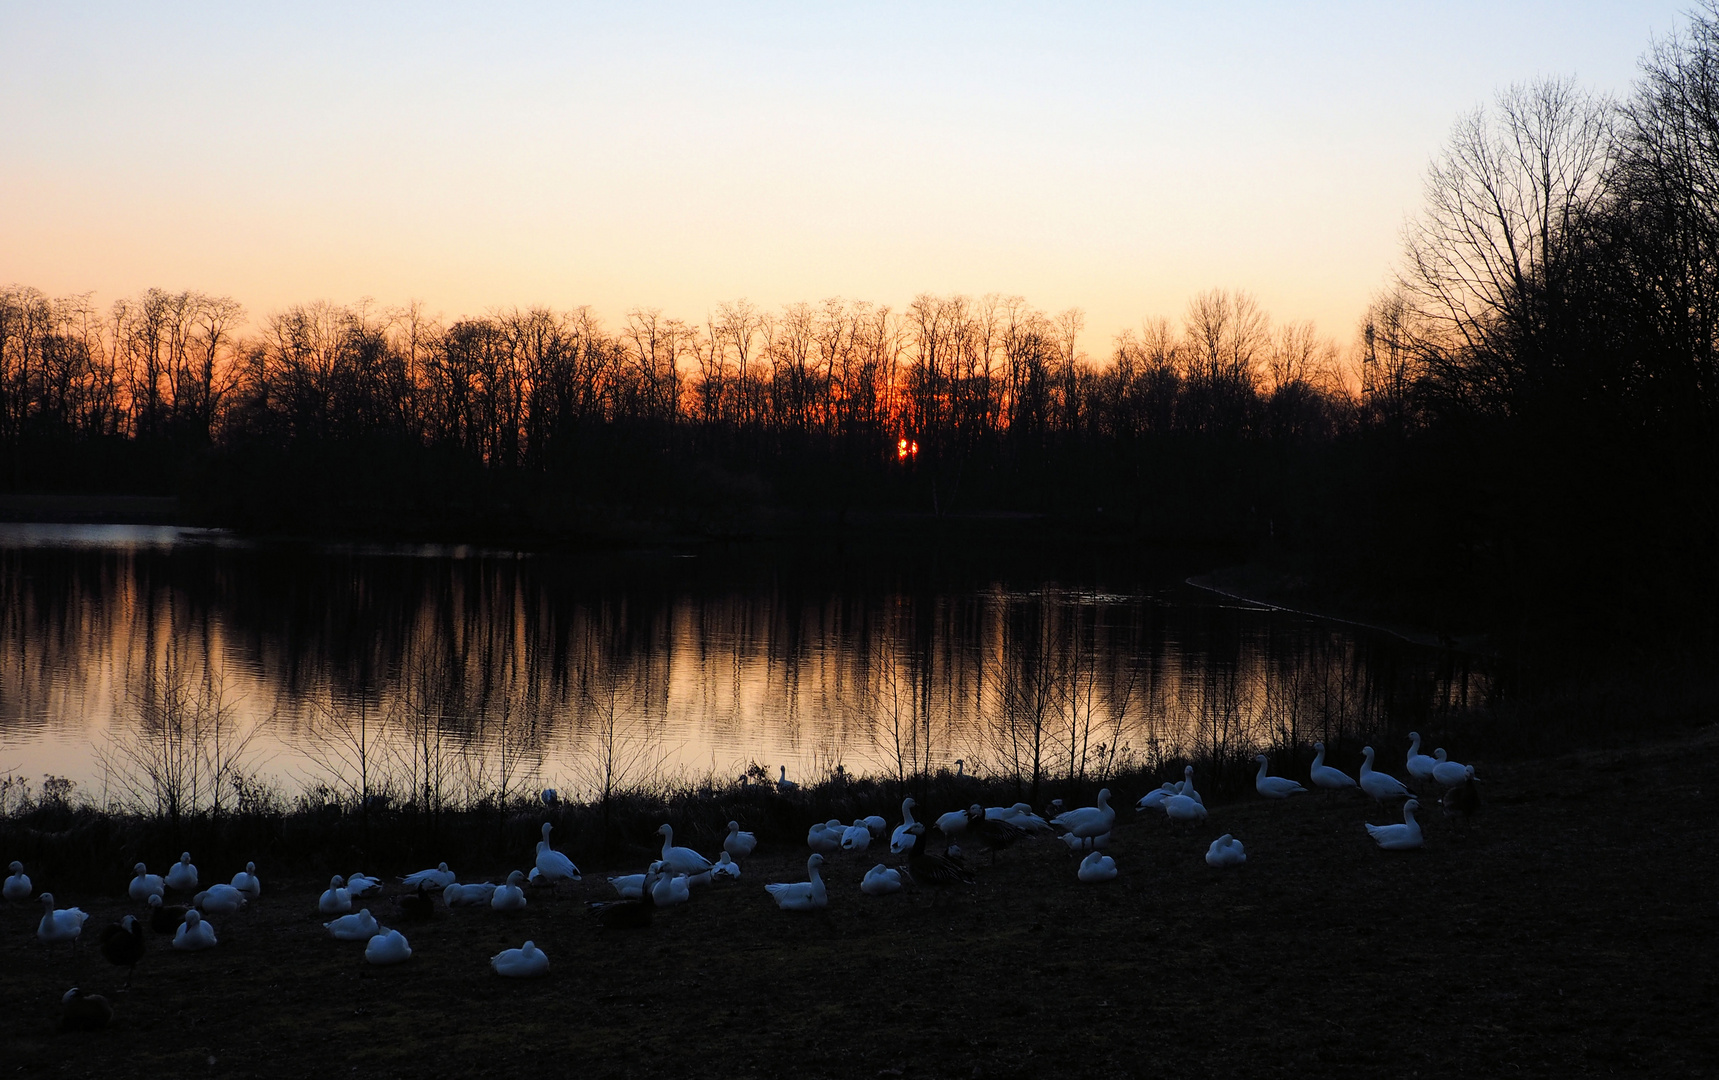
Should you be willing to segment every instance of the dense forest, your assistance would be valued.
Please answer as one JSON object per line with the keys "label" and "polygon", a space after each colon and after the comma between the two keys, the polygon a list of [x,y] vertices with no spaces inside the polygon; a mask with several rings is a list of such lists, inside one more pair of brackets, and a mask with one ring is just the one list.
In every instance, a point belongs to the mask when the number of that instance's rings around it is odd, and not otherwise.
{"label": "dense forest", "polygon": [[1485,627],[1508,642],[1571,627],[1609,626],[1618,638],[1711,632],[1719,584],[1715,353],[1719,294],[1719,7],[1709,7],[1643,57],[1639,81],[1624,101],[1592,97],[1567,80],[1517,86],[1458,122],[1427,176],[1426,205],[1405,231],[1403,260],[1351,340],[1339,345],[1305,323],[1275,324],[1247,293],[1218,289],[1194,297],[1179,320],[1151,319],[1095,360],[1080,353],[1081,313],[1043,313],[1019,298],[920,295],[902,310],[836,299],[763,311],[744,301],[721,305],[698,325],[641,309],[607,328],[588,311],[506,310],[442,322],[415,308],[305,303],[253,320],[230,298],[154,289],[106,307],[17,285],[0,291],[0,490],[175,494],[203,521],[271,531],[493,539],[550,544],[887,530],[933,531],[986,515],[1029,515],[1049,529],[1133,543],[1205,545],[1278,567],[1359,608],[1388,609],[1453,631]]}

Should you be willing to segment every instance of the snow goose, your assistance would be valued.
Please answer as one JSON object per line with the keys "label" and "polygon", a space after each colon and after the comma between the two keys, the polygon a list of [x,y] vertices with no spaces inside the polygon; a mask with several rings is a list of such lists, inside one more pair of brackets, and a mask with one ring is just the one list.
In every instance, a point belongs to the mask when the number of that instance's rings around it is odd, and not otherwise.
{"label": "snow goose", "polygon": [[1433,771],[1433,779],[1443,787],[1452,788],[1464,783],[1473,772],[1471,768],[1462,764],[1449,760],[1443,747],[1435,751],[1436,764]]}
{"label": "snow goose", "polygon": [[1137,811],[1143,811],[1151,809],[1160,809],[1164,800],[1179,793],[1178,785],[1166,781],[1158,788],[1141,797],[1137,802],[1136,807]]}
{"label": "snow goose", "polygon": [[893,854],[902,854],[908,851],[913,845],[911,834],[912,827],[916,824],[912,811],[917,805],[914,799],[908,797],[903,799],[902,806],[903,821],[892,833],[890,849]]}
{"label": "snow goose", "polygon": [[367,907],[355,913],[345,915],[323,924],[334,939],[345,941],[366,941],[379,932],[380,928],[378,923]]}
{"label": "snow goose", "polygon": [[711,869],[712,864],[709,859],[690,848],[678,847],[673,844],[673,830],[671,825],[664,823],[656,832],[664,838],[660,858],[667,873],[691,876],[705,874]]}
{"label": "snow goose", "polygon": [[199,878],[196,866],[191,863],[191,858],[188,852],[183,852],[179,861],[172,866],[165,878],[165,885],[169,888],[183,892],[192,892],[197,889]]}
{"label": "snow goose", "polygon": [[1079,808],[1063,812],[1052,819],[1050,824],[1069,834],[1082,838],[1090,838],[1109,833],[1114,825],[1116,814],[1109,804],[1110,790],[1104,787],[1098,793],[1096,806]]}
{"label": "snow goose", "polygon": [[56,910],[54,897],[51,892],[43,892],[40,897],[44,912],[38,926],[37,937],[46,944],[51,945],[61,942],[73,943],[79,938],[84,923],[89,915],[77,907]]}
{"label": "snow goose", "polygon": [[192,904],[208,915],[227,916],[235,914],[243,908],[247,902],[245,895],[232,885],[217,884],[195,895]]}
{"label": "snow goose", "polygon": [[72,987],[62,998],[60,1025],[61,1031],[100,1031],[109,1026],[114,1016],[113,1006],[106,998],[98,994],[85,994],[79,987]]}
{"label": "snow goose", "polygon": [[880,839],[888,829],[887,823],[884,817],[873,814],[860,819],[858,823],[864,824],[870,832],[873,839]]}
{"label": "snow goose", "polygon": [[824,861],[822,854],[814,853],[807,860],[808,882],[774,883],[765,886],[767,891],[775,900],[780,910],[788,911],[809,911],[827,907],[827,892],[819,871]]}
{"label": "snow goose", "polygon": [[378,894],[382,886],[381,879],[356,872],[347,876],[345,884],[351,898],[369,898]]}
{"label": "snow goose", "polygon": [[547,955],[537,948],[533,941],[527,940],[521,948],[504,950],[491,958],[491,968],[499,975],[512,978],[531,978],[546,975],[550,969]]}
{"label": "snow goose", "polygon": [[1076,852],[1102,850],[1109,847],[1111,839],[1111,833],[1104,833],[1094,837],[1082,837],[1069,833],[1058,836],[1057,839],[1065,844],[1071,851]]}
{"label": "snow goose", "polygon": [[812,851],[819,854],[832,854],[840,849],[844,828],[839,821],[834,820],[824,823],[816,823],[808,829],[807,842]]}
{"label": "snow goose", "polygon": [[723,843],[723,851],[737,860],[747,858],[756,849],[757,839],[754,833],[740,830],[738,821],[729,821],[728,826],[728,834]]}
{"label": "snow goose", "polygon": [[1033,812],[1029,804],[1021,801],[1008,807],[993,807],[985,809],[985,816],[990,819],[1006,821],[1030,833],[1039,834],[1047,834],[1055,832],[1046,819]]}
{"label": "snow goose", "polygon": [[1161,804],[1168,818],[1172,820],[1191,823],[1204,820],[1208,815],[1202,799],[1194,785],[1194,769],[1191,764],[1184,768],[1184,779],[1177,794],[1165,798]]}
{"label": "snow goose", "polygon": [[1418,801],[1410,797],[1403,805],[1404,823],[1382,826],[1366,824],[1367,831],[1380,848],[1387,850],[1406,850],[1420,848],[1423,844],[1422,832],[1413,815],[1419,806]]}
{"label": "snow goose", "polygon": [[160,894],[154,894],[149,897],[147,902],[150,907],[150,929],[157,934],[171,934],[175,932],[188,909],[186,905],[167,905]]}
{"label": "snow goose", "polygon": [[1306,789],[1300,783],[1284,777],[1273,777],[1268,774],[1269,761],[1265,754],[1257,754],[1254,759],[1259,765],[1255,783],[1256,789],[1262,796],[1273,799],[1284,799],[1294,795],[1306,793]]}
{"label": "snow goose", "polygon": [[496,911],[523,911],[527,905],[527,899],[522,885],[526,879],[525,873],[514,869],[509,875],[505,884],[495,889],[490,899],[490,906]]}
{"label": "snow goose", "polygon": [[1421,752],[1421,735],[1412,730],[1409,734],[1410,746],[1406,760],[1406,769],[1412,779],[1423,782],[1432,779],[1436,763],[1436,759]]}
{"label": "snow goose", "polygon": [[1310,770],[1310,780],[1315,786],[1328,790],[1337,790],[1357,788],[1357,780],[1340,770],[1325,764],[1326,749],[1324,742],[1314,742],[1316,754]]}
{"label": "snow goose", "polygon": [[401,880],[404,887],[408,889],[415,889],[422,885],[435,889],[442,889],[456,881],[456,875],[450,871],[447,862],[442,862],[434,869],[423,870],[404,876]]}
{"label": "snow goose", "polygon": [[136,965],[144,954],[146,942],[142,923],[134,916],[126,915],[120,921],[104,927],[99,938],[99,947],[103,956],[112,964],[127,968],[127,973],[123,986],[128,987]]}
{"label": "snow goose", "polygon": [[576,882],[583,879],[577,867],[566,855],[556,851],[551,847],[550,838],[553,826],[548,822],[544,822],[541,829],[541,839],[536,847],[535,867],[538,872],[540,881],[552,884],[557,881],[564,880]]}
{"label": "snow goose", "polygon": [[1242,843],[1227,833],[1211,843],[1204,859],[1208,865],[1217,868],[1241,865],[1245,862],[1247,857]]}
{"label": "snow goose", "polygon": [[671,875],[660,861],[653,864],[654,880],[651,885],[653,904],[659,908],[666,908],[685,903],[690,899],[690,884],[687,875]]}
{"label": "snow goose", "polygon": [[872,838],[871,829],[861,820],[857,820],[844,830],[840,843],[840,848],[845,851],[856,852],[864,852],[870,845]]}
{"label": "snow goose", "polygon": [[1095,851],[1083,858],[1077,872],[1077,877],[1081,882],[1092,883],[1110,881],[1119,875],[1113,858]]}
{"label": "snow goose", "polygon": [[1365,746],[1362,752],[1364,760],[1360,772],[1359,784],[1363,791],[1381,803],[1395,798],[1409,798],[1412,794],[1402,782],[1387,774],[1377,771],[1372,767],[1375,755],[1372,746]]}
{"label": "snow goose", "polygon": [[0,888],[0,896],[9,902],[27,899],[32,891],[32,884],[30,879],[25,873],[21,862],[14,860],[9,865],[10,874]]}
{"label": "snow goose", "polygon": [[741,876],[741,869],[739,864],[732,859],[729,853],[725,850],[721,854],[717,863],[713,865],[711,873],[713,878],[717,880],[738,880]]}
{"label": "snow goose", "polygon": [[785,792],[792,792],[797,790],[799,786],[796,782],[787,779],[785,765],[780,766],[781,772],[777,785],[779,790]]}
{"label": "snow goose", "polygon": [[641,897],[649,874],[634,874],[610,877],[606,880],[616,891],[621,899],[637,899]]}
{"label": "snow goose", "polygon": [[484,906],[490,903],[492,897],[497,890],[497,886],[492,883],[484,882],[467,884],[454,883],[445,887],[442,892],[444,903],[447,908],[473,906]]}
{"label": "snow goose", "polygon": [[237,890],[248,900],[256,900],[260,895],[260,880],[256,873],[256,864],[252,861],[248,861],[244,870],[234,876],[231,882],[231,887]]}
{"label": "snow goose", "polygon": [[968,812],[964,809],[949,812],[941,815],[935,820],[934,827],[945,836],[946,843],[954,837],[966,831],[969,821]]}
{"label": "snow goose", "polygon": [[331,879],[328,889],[321,894],[318,903],[318,911],[323,914],[332,915],[340,915],[350,912],[352,908],[350,893],[345,887],[344,877],[335,874]]}
{"label": "snow goose", "polygon": [[176,931],[172,944],[173,949],[185,951],[196,951],[213,947],[218,943],[212,924],[204,921],[197,909],[191,908],[185,914],[184,919]]}
{"label": "snow goose", "polygon": [[879,896],[899,892],[902,888],[901,874],[898,870],[879,863],[865,873],[860,886],[863,894],[874,896]]}
{"label": "snow goose", "polygon": [[374,965],[388,965],[402,963],[410,958],[412,951],[406,938],[398,930],[382,929],[370,939],[366,946],[365,957],[368,962]]}

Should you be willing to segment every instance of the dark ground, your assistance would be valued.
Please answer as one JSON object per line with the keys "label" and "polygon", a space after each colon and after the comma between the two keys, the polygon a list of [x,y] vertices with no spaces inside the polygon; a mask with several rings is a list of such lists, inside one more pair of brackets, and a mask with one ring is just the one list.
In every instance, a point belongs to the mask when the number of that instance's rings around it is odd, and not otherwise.
{"label": "dark ground", "polygon": [[[1488,802],[1465,836],[1432,811],[1422,852],[1377,852],[1360,823],[1394,820],[1359,795],[1220,806],[1193,832],[1125,808],[1112,850],[1123,876],[1104,886],[1076,882],[1076,858],[1052,841],[1006,851],[966,897],[863,897],[857,883],[879,852],[831,857],[828,912],[797,916],[778,912],[761,885],[803,877],[804,849],[766,851],[746,861],[743,882],[704,891],[644,932],[606,931],[582,913],[583,900],[610,894],[594,867],[574,894],[533,892],[527,912],[440,911],[430,924],[398,923],[386,897],[370,907],[411,939],[413,959],[395,969],[366,966],[361,945],[327,939],[313,908],[325,881],[263,877],[263,899],[238,917],[216,920],[221,945],[206,954],[176,954],[156,937],[106,1033],[56,1032],[59,995],[72,984],[109,995],[122,979],[93,946],[100,928],[130,909],[120,897],[58,895],[92,913],[80,955],[48,954],[33,935],[41,908],[31,902],[0,909],[0,1037],[5,1071],[19,1075],[436,1077],[493,1070],[598,1077],[643,1076],[1477,1076],[1719,1076],[1719,872],[1713,839],[1719,733],[1711,726],[1692,737],[1635,749],[1481,767]],[[530,937],[551,957],[548,979],[513,983],[490,974],[487,957]],[[1202,862],[1207,843],[1227,830],[1247,843],[1247,866],[1218,872]],[[491,876],[528,863],[519,859],[463,869]]]}

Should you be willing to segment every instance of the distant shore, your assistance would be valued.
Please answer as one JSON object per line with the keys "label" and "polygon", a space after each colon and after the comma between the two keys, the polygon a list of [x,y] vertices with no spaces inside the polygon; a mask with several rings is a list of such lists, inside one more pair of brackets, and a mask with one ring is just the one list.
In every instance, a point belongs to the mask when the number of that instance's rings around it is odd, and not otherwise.
{"label": "distant shore", "polygon": [[9,523],[162,525],[192,524],[178,498],[134,495],[0,493],[0,522]]}

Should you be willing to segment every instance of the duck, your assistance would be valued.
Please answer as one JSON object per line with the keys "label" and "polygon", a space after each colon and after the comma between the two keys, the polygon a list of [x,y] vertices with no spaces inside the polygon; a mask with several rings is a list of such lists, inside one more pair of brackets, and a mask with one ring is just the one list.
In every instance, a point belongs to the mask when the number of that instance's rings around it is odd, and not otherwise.
{"label": "duck", "polygon": [[260,895],[260,881],[256,873],[256,864],[252,861],[248,861],[244,870],[234,876],[231,882],[231,887],[237,890],[248,900],[256,900]]}
{"label": "duck", "polygon": [[183,921],[176,931],[172,944],[173,949],[185,951],[195,951],[214,947],[217,943],[216,935],[212,925],[204,920],[197,909],[191,908],[186,911]]}
{"label": "duck", "polygon": [[366,946],[365,955],[366,961],[374,965],[388,965],[402,963],[411,957],[412,951],[406,938],[397,930],[382,928],[378,933],[370,938]]}
{"label": "duck", "polygon": [[192,904],[208,915],[226,916],[235,914],[243,908],[247,902],[245,895],[232,885],[217,884],[195,895]]}
{"label": "duck", "polygon": [[717,863],[713,865],[711,873],[713,878],[720,880],[738,880],[741,876],[741,869],[738,863],[734,861],[729,852],[725,850],[721,854]]}
{"label": "duck", "polygon": [[482,906],[489,903],[497,889],[495,884],[487,882],[466,884],[454,883],[443,888],[442,895],[445,906],[450,908],[458,906]]}
{"label": "duck", "polygon": [[79,987],[73,987],[63,995],[59,1028],[63,1031],[100,1031],[109,1026],[114,1016],[114,1009],[108,999],[98,994],[85,994]]}
{"label": "duck", "polygon": [[1473,766],[1465,766],[1465,782],[1446,790],[1441,799],[1441,805],[1443,812],[1447,818],[1456,820],[1460,826],[1466,826],[1468,820],[1479,809],[1480,801],[1478,786],[1479,780],[1475,775]]}
{"label": "duck", "polygon": [[781,764],[780,769],[781,771],[777,786],[780,791],[787,792],[792,792],[798,790],[799,784],[786,778],[786,766]]}
{"label": "duck", "polygon": [[666,908],[687,902],[690,898],[690,884],[687,875],[671,875],[660,860],[652,865],[654,881],[651,885],[654,905],[659,908]]}
{"label": "duck", "polygon": [[1077,872],[1077,877],[1081,882],[1092,883],[1114,880],[1119,874],[1113,858],[1095,851],[1083,858]]}
{"label": "duck", "polygon": [[773,883],[765,886],[766,890],[774,899],[779,909],[786,911],[808,911],[822,909],[827,906],[827,892],[819,870],[824,862],[823,856],[815,852],[807,860],[807,872],[809,880],[805,882]]}
{"label": "duck", "polygon": [[60,909],[54,907],[54,895],[50,892],[43,892],[40,897],[44,912],[38,926],[37,937],[46,944],[51,945],[62,942],[73,943],[80,937],[83,925],[89,916],[79,907]]}
{"label": "duck", "polygon": [[496,911],[523,911],[528,904],[523,887],[526,877],[524,873],[518,870],[512,870],[509,875],[505,884],[495,889],[490,898],[490,906]]}
{"label": "duck", "polygon": [[1247,858],[1243,844],[1227,833],[1212,842],[1205,856],[1205,860],[1209,866],[1220,868],[1245,864]]}
{"label": "duck", "polygon": [[757,846],[757,839],[754,833],[741,830],[737,821],[728,821],[728,834],[723,842],[723,851],[737,860],[749,857]]}
{"label": "duck", "polygon": [[1412,793],[1402,782],[1387,774],[1377,771],[1373,768],[1374,752],[1372,746],[1365,746],[1362,752],[1364,760],[1360,771],[1359,784],[1363,791],[1381,803],[1391,799],[1412,797]]}
{"label": "duck", "polygon": [[1137,802],[1136,807],[1137,811],[1144,811],[1152,809],[1160,809],[1164,800],[1179,793],[1179,786],[1173,783],[1165,782],[1158,788],[1141,797]]}
{"label": "duck", "polygon": [[421,884],[434,889],[442,889],[456,881],[456,876],[449,868],[445,861],[438,864],[435,869],[423,870],[406,875],[401,879],[403,887],[416,890]]}
{"label": "duck", "polygon": [[546,954],[539,950],[531,940],[527,940],[521,948],[504,950],[491,958],[491,968],[499,975],[512,978],[531,978],[546,975],[549,970],[549,962]]}
{"label": "duck", "polygon": [[142,923],[134,915],[126,915],[122,919],[103,928],[99,941],[99,947],[103,957],[116,966],[127,967],[127,973],[123,986],[128,987],[136,965],[145,953],[146,940]]}
{"label": "duck", "polygon": [[1306,789],[1299,783],[1285,777],[1273,777],[1268,775],[1269,761],[1265,754],[1258,754],[1253,758],[1259,765],[1255,783],[1256,789],[1262,796],[1274,799],[1285,799],[1294,795],[1306,793]]}
{"label": "duck", "polygon": [[898,892],[903,888],[900,872],[896,869],[878,863],[865,873],[860,886],[862,893],[873,896],[887,895]]}
{"label": "duck", "polygon": [[892,832],[890,851],[894,854],[903,854],[913,846],[911,830],[915,823],[912,811],[918,804],[910,797],[905,797],[902,803],[903,822]]}
{"label": "duck", "polygon": [[963,865],[946,856],[939,856],[927,852],[923,846],[927,827],[922,823],[915,823],[910,831],[913,841],[907,853],[908,872],[913,881],[918,885],[944,889],[957,885],[972,885],[976,882],[973,874]]}
{"label": "duck", "polygon": [[864,852],[870,845],[872,838],[872,833],[868,826],[861,820],[857,820],[844,830],[839,845],[842,850],[853,852]]}
{"label": "duck", "polygon": [[1416,849],[1423,846],[1423,835],[1414,815],[1420,804],[1416,799],[1410,798],[1403,805],[1404,823],[1383,826],[1367,824],[1365,829],[1382,850],[1403,850]]}
{"label": "duck", "polygon": [[382,881],[378,878],[357,872],[346,876],[345,886],[353,899],[373,897],[381,891]]}
{"label": "duck", "polygon": [[1421,735],[1415,731],[1409,731],[1410,747],[1406,760],[1406,769],[1412,779],[1423,782],[1432,780],[1436,759],[1421,752]]}
{"label": "duck", "polygon": [[323,924],[334,939],[345,941],[366,941],[379,932],[380,928],[378,923],[367,907],[355,913],[345,915]]}
{"label": "duck", "polygon": [[344,877],[335,874],[331,879],[329,887],[321,895],[318,902],[318,911],[323,914],[338,915],[350,912],[352,908],[350,893],[344,886]]}
{"label": "duck", "polygon": [[10,874],[0,886],[0,896],[7,901],[27,900],[33,890],[30,878],[25,874],[23,864],[15,859],[9,865]]}
{"label": "duck", "polygon": [[1094,837],[1111,832],[1116,817],[1115,810],[1109,806],[1110,790],[1106,787],[1098,792],[1096,806],[1079,808],[1063,812],[1050,820],[1051,825],[1073,835],[1084,838]]}
{"label": "duck", "polygon": [[1339,790],[1357,788],[1357,780],[1340,770],[1325,764],[1326,749],[1324,742],[1314,742],[1316,754],[1310,770],[1310,780],[1317,787],[1328,790]]}
{"label": "duck", "polygon": [[815,854],[832,854],[841,849],[841,843],[845,830],[838,820],[822,823],[815,823],[808,829],[807,844]]}
{"label": "duck", "polygon": [[705,874],[711,869],[712,864],[710,860],[692,849],[673,845],[673,827],[665,822],[656,832],[663,837],[660,861],[664,864],[665,872],[669,874],[678,874],[691,876]]}
{"label": "duck", "polygon": [[154,894],[149,897],[147,902],[150,907],[150,929],[157,934],[173,934],[182,922],[188,906],[179,904],[167,905],[160,894]]}
{"label": "duck", "polygon": [[551,883],[561,880],[578,881],[583,879],[576,865],[565,855],[552,849],[550,842],[552,823],[544,822],[541,829],[541,839],[536,848],[536,862],[535,867],[539,873],[539,879]]}
{"label": "duck", "polygon": [[588,906],[588,913],[599,920],[605,927],[619,929],[639,929],[648,927],[651,923],[655,908],[654,891],[647,886],[653,885],[658,865],[654,862],[645,875],[639,875],[643,879],[636,896],[608,902],[591,902]]}
{"label": "duck", "polygon": [[199,878],[196,866],[192,864],[189,852],[183,852],[179,861],[172,866],[165,877],[165,887],[184,892],[193,892],[197,889]]}
{"label": "duck", "polygon": [[1462,784],[1474,773],[1471,767],[1449,760],[1443,747],[1435,751],[1435,765],[1432,775],[1433,779],[1443,787],[1452,788]]}

